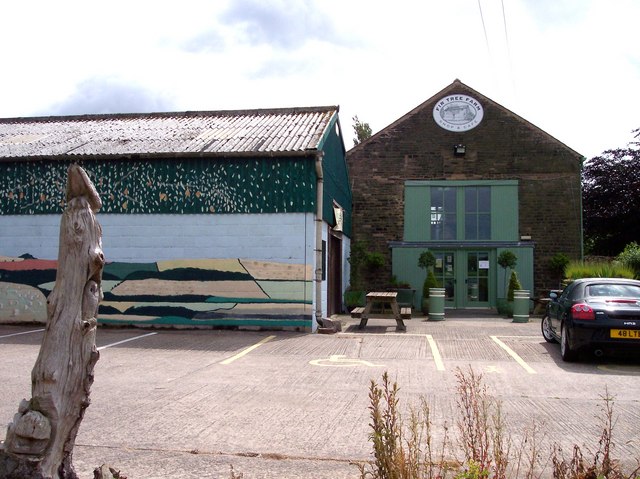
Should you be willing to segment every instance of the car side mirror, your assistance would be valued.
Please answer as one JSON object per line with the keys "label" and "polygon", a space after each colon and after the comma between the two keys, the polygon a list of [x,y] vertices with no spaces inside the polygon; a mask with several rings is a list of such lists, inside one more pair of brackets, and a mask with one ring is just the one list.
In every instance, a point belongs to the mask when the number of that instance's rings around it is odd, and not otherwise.
{"label": "car side mirror", "polygon": [[557,292],[553,291],[551,293],[550,291],[549,297],[550,297],[552,301],[557,301],[558,297],[558,296]]}

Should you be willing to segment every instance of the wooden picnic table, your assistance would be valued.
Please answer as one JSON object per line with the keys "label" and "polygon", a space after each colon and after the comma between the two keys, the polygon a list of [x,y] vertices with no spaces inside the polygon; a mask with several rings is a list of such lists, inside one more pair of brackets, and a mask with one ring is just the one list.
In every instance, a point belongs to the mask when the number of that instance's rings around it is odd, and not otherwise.
{"label": "wooden picnic table", "polygon": [[[407,331],[403,321],[403,312],[407,315],[406,311],[401,311],[397,301],[397,292],[369,292],[366,296],[366,305],[362,311],[358,311],[361,319],[359,327],[361,330],[365,327],[370,316],[373,305],[378,304],[389,305],[397,324],[396,329],[398,330]],[[410,319],[410,308],[403,308],[403,310],[408,309],[408,316]]]}

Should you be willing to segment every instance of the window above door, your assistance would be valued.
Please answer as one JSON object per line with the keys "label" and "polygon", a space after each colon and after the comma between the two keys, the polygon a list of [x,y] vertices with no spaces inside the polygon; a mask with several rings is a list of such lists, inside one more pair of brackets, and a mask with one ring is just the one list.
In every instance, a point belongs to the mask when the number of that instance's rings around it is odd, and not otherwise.
{"label": "window above door", "polygon": [[406,181],[405,187],[404,241],[513,241],[518,239],[518,182],[514,180],[504,181]]}

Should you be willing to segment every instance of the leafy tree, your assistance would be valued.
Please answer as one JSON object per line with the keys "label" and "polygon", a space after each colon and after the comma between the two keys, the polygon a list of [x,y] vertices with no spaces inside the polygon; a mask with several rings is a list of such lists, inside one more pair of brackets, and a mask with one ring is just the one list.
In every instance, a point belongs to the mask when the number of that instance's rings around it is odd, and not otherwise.
{"label": "leafy tree", "polygon": [[364,123],[359,120],[357,115],[352,118],[353,122],[353,128],[356,136],[353,140],[355,146],[371,137],[372,135],[372,129],[368,123]]}
{"label": "leafy tree", "polygon": [[[621,252],[627,244],[640,240],[640,222],[637,215],[640,210],[640,141],[632,141],[624,148],[608,150],[586,162],[582,172],[585,242],[591,254],[613,256]],[[635,139],[640,139],[640,128],[633,131]]]}
{"label": "leafy tree", "polygon": [[625,246],[624,250],[618,255],[616,259],[621,263],[634,271],[636,278],[640,278],[640,246],[637,242],[633,242]]}
{"label": "leafy tree", "polygon": [[430,294],[429,288],[435,288],[439,286],[438,282],[433,271],[433,267],[436,263],[436,259],[434,255],[431,251],[427,250],[419,255],[418,265],[421,269],[425,269],[427,271],[427,275],[423,284],[423,299],[429,298]]}
{"label": "leafy tree", "polygon": [[570,262],[570,258],[566,254],[559,252],[552,257],[549,262],[549,266],[553,273],[555,274],[559,281],[560,284],[564,278],[567,266]]}
{"label": "leafy tree", "polygon": [[505,288],[507,288],[506,280],[507,268],[513,270],[517,264],[517,257],[512,251],[508,250],[503,250],[499,255],[497,259],[498,264],[503,268],[504,280],[505,284]]}
{"label": "leafy tree", "polygon": [[361,240],[351,244],[351,254],[348,260],[350,264],[350,281],[352,290],[360,290],[364,289],[365,274],[369,271],[375,270],[385,265],[385,258],[382,253],[369,251],[369,247],[367,242]]}

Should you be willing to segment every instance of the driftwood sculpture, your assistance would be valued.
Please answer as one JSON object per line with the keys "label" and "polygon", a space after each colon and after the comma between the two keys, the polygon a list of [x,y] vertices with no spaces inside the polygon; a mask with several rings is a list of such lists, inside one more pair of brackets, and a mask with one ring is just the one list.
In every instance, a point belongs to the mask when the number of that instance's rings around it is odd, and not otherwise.
{"label": "driftwood sculpture", "polygon": [[99,356],[95,343],[97,308],[102,297],[101,282],[104,259],[101,242],[102,230],[94,215],[101,207],[101,201],[94,186],[83,169],[77,165],[71,165],[68,170],[66,197],[67,206],[61,218],[58,265],[55,286],[47,299],[47,324],[39,354],[32,372],[32,398],[21,402],[19,410],[8,427],[4,449],[0,454],[0,478],[52,478],[57,479],[78,478],[71,463],[76,436],[85,411],[88,406],[94,368]]}

